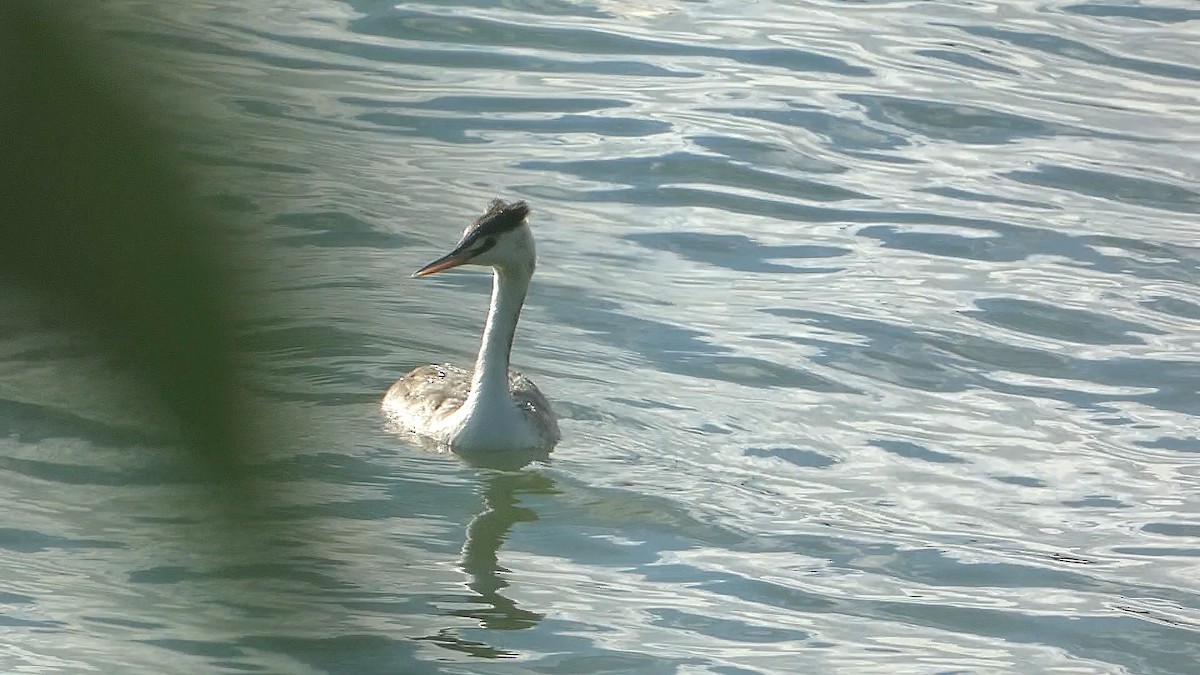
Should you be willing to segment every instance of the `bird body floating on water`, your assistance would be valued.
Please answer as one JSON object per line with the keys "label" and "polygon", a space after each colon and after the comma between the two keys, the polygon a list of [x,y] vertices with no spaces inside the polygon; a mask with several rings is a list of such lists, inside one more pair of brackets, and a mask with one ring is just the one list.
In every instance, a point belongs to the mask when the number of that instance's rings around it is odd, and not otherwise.
{"label": "bird body floating on water", "polygon": [[493,290],[481,346],[472,372],[449,364],[420,366],[405,375],[388,390],[382,402],[382,410],[395,424],[457,450],[466,452],[548,449],[561,439],[557,420],[548,401],[532,381],[509,366],[513,337],[536,264],[534,241],[527,220],[531,208],[523,201],[508,203],[495,199],[484,214],[467,227],[454,250],[416,271],[412,277],[422,277],[467,264],[493,268]]}

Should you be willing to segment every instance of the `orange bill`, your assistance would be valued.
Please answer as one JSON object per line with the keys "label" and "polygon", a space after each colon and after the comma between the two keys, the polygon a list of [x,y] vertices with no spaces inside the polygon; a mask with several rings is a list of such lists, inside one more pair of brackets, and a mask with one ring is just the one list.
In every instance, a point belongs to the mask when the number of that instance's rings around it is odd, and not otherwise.
{"label": "orange bill", "polygon": [[429,275],[459,266],[469,261],[472,256],[470,252],[460,248],[426,265],[415,272],[411,276],[415,278]]}

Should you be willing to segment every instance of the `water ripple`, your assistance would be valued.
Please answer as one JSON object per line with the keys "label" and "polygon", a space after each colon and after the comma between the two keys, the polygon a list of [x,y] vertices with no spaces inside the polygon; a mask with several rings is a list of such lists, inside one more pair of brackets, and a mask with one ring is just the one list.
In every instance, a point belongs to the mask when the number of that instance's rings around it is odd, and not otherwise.
{"label": "water ripple", "polygon": [[1015,171],[1006,173],[1006,177],[1026,183],[1050,188],[1073,191],[1080,194],[1141,206],[1183,213],[1200,213],[1200,193],[1159,181],[1063,166],[1043,165],[1032,171]]}
{"label": "water ripple", "polygon": [[[789,48],[746,49],[694,45],[677,40],[660,40],[621,34],[598,29],[569,28],[563,25],[548,27],[476,17],[454,16],[401,10],[387,14],[364,18],[354,22],[350,28],[362,34],[384,36],[393,39],[440,43],[461,42],[483,47],[504,48],[525,48],[590,56],[612,54],[658,57],[701,57],[730,60],[739,63],[798,71],[824,72],[861,77],[873,74],[869,69],[847,63],[841,59],[809,51]],[[638,74],[635,69],[626,74]]]}
{"label": "water ripple", "polygon": [[1020,48],[1063,57],[1080,62],[1089,66],[1098,65],[1129,71],[1142,75],[1190,81],[1200,80],[1200,69],[1181,64],[1149,60],[1115,55],[1087,44],[1060,36],[1037,32],[1009,30],[992,26],[958,26],[966,33],[977,36],[991,38]]}

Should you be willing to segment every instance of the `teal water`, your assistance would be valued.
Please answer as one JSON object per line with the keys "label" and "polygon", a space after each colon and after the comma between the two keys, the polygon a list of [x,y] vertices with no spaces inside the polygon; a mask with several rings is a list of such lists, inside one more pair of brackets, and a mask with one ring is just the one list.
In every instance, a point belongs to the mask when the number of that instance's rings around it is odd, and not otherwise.
{"label": "teal water", "polygon": [[[204,542],[221,537],[210,491],[176,474],[168,450],[125,428],[126,414],[103,395],[106,367],[52,328],[23,322],[0,331],[0,570],[0,670],[10,672],[551,673],[1035,672],[1191,673],[1200,659],[1200,68],[1193,63],[1200,11],[1187,4],[488,1],[292,3],[128,3],[138,21],[95,29],[145,54],[168,55],[182,115],[210,130],[187,141],[211,206],[248,224],[244,237],[262,252],[265,298],[244,329],[263,423],[299,429],[295,446],[263,448],[253,467],[274,494],[264,516],[281,534],[206,556]],[[533,204],[540,262],[513,359],[556,402],[565,438],[550,458],[515,469],[477,466],[388,433],[375,411],[379,397],[407,369],[435,361],[472,361],[491,283],[479,272],[410,280],[496,195]]]}

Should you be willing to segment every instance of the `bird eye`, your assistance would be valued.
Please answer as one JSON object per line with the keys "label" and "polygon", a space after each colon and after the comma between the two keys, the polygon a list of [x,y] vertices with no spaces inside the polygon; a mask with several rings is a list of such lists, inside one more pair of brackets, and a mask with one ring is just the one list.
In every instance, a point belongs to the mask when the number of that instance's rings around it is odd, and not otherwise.
{"label": "bird eye", "polygon": [[496,243],[496,238],[493,236],[489,236],[485,238],[477,240],[473,245],[470,251],[472,256],[478,256],[492,249]]}

